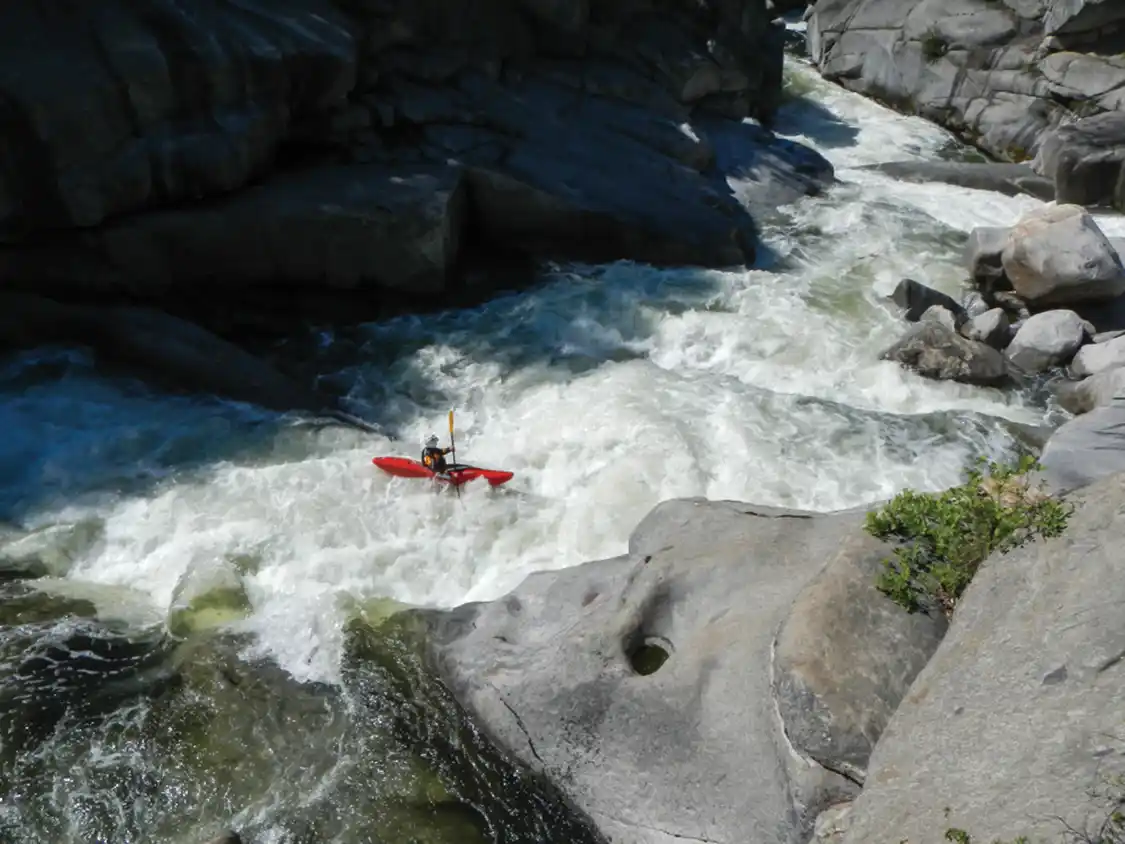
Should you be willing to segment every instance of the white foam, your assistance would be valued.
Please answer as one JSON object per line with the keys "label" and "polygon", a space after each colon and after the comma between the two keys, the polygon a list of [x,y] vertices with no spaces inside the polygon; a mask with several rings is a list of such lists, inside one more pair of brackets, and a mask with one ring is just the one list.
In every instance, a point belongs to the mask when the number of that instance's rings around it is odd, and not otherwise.
{"label": "white foam", "polygon": [[[79,379],[39,388],[21,406],[19,422],[36,428],[19,447],[43,473],[62,462],[72,473],[113,473],[125,453],[135,453],[161,483],[140,493],[97,497],[70,505],[64,517],[94,511],[105,516],[106,540],[78,563],[70,576],[135,586],[165,607],[187,567],[243,554],[261,562],[247,582],[262,646],[300,677],[333,678],[340,649],[340,596],[387,596],[418,604],[446,605],[500,596],[529,573],[620,553],[636,521],[663,498],[698,495],[827,510],[887,497],[905,486],[936,488],[957,482],[963,463],[980,451],[996,455],[1011,443],[998,425],[983,429],[956,415],[974,411],[1035,423],[1042,414],[1015,395],[922,379],[876,357],[902,330],[900,319],[879,300],[904,275],[953,291],[960,279],[958,234],[976,225],[1010,223],[1037,201],[945,186],[904,184],[856,166],[897,158],[930,158],[950,137],[920,119],[902,117],[791,67],[856,138],[854,144],[821,147],[846,182],[824,197],[805,199],[789,209],[791,224],[765,235],[787,263],[784,271],[738,273],[662,271],[627,264],[560,274],[553,284],[470,311],[371,326],[350,376],[356,397],[380,407],[405,439],[397,441],[336,431],[288,430],[264,445],[249,430],[245,408],[122,395],[116,388]],[[499,495],[471,484],[460,497],[432,494],[424,482],[387,478],[369,463],[374,454],[415,454],[424,432],[445,432],[447,407],[458,408],[458,459],[517,472],[511,486],[529,495]],[[170,476],[150,454],[209,447],[217,460],[201,472]],[[795,110],[786,117],[793,136],[816,146],[823,127]],[[57,479],[51,495],[96,487],[89,477]],[[363,364],[399,347],[413,348],[388,365]],[[930,426],[916,416],[950,410],[953,417]],[[60,517],[48,499],[36,511],[39,521]],[[96,403],[77,402],[79,385]]]}

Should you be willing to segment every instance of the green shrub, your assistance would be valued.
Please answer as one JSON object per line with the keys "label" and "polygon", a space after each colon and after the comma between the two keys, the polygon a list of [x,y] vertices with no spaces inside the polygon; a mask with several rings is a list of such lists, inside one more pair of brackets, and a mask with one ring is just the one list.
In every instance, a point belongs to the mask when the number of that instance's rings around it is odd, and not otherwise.
{"label": "green shrub", "polygon": [[896,539],[903,543],[884,563],[885,569],[877,579],[877,588],[911,611],[936,603],[948,615],[982,563],[993,552],[1011,550],[1036,537],[1056,537],[1063,532],[1073,509],[1047,496],[1024,477],[1029,471],[1040,468],[1034,458],[1025,455],[1014,468],[987,462],[987,476],[983,470],[987,460],[979,459],[963,484],[940,493],[922,493],[905,489],[880,510],[867,513],[866,531],[879,539]]}

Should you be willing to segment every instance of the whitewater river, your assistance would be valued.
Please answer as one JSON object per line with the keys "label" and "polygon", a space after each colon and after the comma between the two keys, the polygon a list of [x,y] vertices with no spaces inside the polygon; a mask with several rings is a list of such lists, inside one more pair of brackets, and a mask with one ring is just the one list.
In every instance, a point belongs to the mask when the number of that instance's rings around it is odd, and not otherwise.
{"label": "whitewater river", "polygon": [[[629,264],[561,270],[546,285],[471,310],[374,324],[341,338],[320,337],[321,367],[370,407],[393,439],[301,424],[219,401],[161,397],[134,383],[96,378],[77,352],[41,352],[6,361],[0,371],[0,518],[17,534],[53,525],[84,524],[98,541],[67,540],[59,588],[95,584],[140,615],[164,618],[182,578],[238,565],[253,610],[242,625],[255,635],[256,649],[299,679],[336,683],[340,673],[344,597],[389,597],[412,604],[445,606],[500,596],[529,573],[621,553],[632,528],[658,501],[675,496],[705,496],[828,511],[890,496],[905,487],[936,489],[956,483],[974,455],[1003,457],[1017,446],[1008,421],[1036,425],[1055,417],[1036,397],[923,380],[877,358],[904,326],[884,298],[904,275],[956,293],[964,234],[977,225],[1008,225],[1039,201],[934,184],[910,185],[855,167],[893,159],[933,159],[952,148],[948,134],[921,120],[903,117],[823,82],[807,68],[790,64],[790,86],[809,95],[785,106],[780,133],[815,147],[833,162],[843,185],[790,207],[764,234],[781,259],[776,271],[737,272],[659,271]],[[416,454],[430,430],[447,440],[446,413],[456,409],[459,460],[516,472],[509,495],[469,487],[462,498],[432,495],[424,482],[388,478],[370,464],[376,454]],[[64,796],[98,754],[67,756],[70,773],[37,773],[53,784],[61,841],[91,841],[85,805]],[[40,822],[8,815],[27,841],[51,839]],[[1125,225],[1106,220],[1107,233],[1125,233]],[[190,841],[170,832],[151,840]]]}

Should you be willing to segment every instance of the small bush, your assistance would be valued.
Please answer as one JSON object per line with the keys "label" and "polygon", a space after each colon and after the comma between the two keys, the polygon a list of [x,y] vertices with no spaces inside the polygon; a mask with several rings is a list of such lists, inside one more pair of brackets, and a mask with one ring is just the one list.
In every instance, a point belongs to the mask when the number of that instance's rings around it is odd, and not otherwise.
{"label": "small bush", "polygon": [[905,489],[880,510],[868,513],[865,530],[878,539],[897,539],[904,543],[884,562],[885,570],[877,579],[877,588],[911,611],[936,603],[948,615],[982,563],[993,552],[1011,550],[1038,536],[1049,537],[1061,535],[1073,510],[1032,487],[1025,476],[1029,471],[1040,468],[1034,458],[1025,455],[1014,468],[987,462],[983,457],[967,473],[966,483],[940,493],[922,493]]}

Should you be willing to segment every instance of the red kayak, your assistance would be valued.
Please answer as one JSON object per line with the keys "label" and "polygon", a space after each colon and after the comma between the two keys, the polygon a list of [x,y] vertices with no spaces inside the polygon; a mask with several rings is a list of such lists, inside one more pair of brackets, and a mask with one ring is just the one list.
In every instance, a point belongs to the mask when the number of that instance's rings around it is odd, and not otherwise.
{"label": "red kayak", "polygon": [[487,469],[459,464],[450,464],[445,473],[438,475],[418,461],[401,457],[375,457],[372,461],[374,465],[393,476],[409,478],[428,478],[443,483],[459,486],[479,478],[485,478],[492,487],[507,483],[515,474],[507,471]]}

